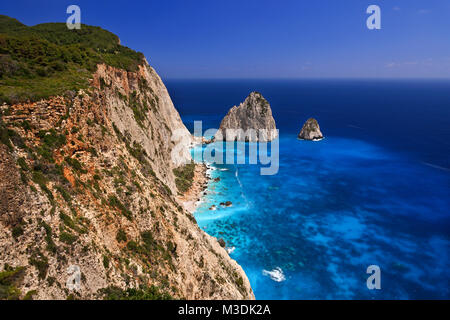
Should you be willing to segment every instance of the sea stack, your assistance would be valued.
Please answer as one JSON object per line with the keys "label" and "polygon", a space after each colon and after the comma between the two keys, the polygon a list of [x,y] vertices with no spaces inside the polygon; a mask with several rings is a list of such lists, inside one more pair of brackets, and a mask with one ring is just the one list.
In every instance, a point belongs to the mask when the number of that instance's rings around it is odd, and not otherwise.
{"label": "sea stack", "polygon": [[323,135],[321,131],[320,132],[320,127],[316,119],[312,118],[309,118],[305,123],[302,128],[300,134],[299,132],[298,138],[304,140],[310,140],[315,141],[323,139]]}
{"label": "sea stack", "polygon": [[222,121],[219,129],[215,136],[215,140],[238,141],[247,141],[254,142],[259,141],[266,142],[274,140],[278,137],[278,133],[269,102],[258,92],[251,92],[249,96],[238,106],[232,107]]}

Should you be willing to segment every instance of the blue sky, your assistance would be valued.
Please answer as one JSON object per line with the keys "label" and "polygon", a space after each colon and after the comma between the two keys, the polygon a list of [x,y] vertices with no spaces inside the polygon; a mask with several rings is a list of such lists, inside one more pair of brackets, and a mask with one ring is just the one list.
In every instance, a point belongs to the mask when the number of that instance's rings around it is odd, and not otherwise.
{"label": "blue sky", "polygon": [[[78,4],[82,9],[82,23],[100,26],[120,36],[122,44],[144,53],[163,78],[405,78],[450,78],[450,0],[344,0],[277,0],[150,0],[140,1],[70,0],[14,0],[0,2],[0,13],[11,16],[28,25],[46,22],[65,22],[67,18],[66,9],[69,4]],[[371,3],[381,7],[381,30],[368,30],[366,26],[366,9]]]}

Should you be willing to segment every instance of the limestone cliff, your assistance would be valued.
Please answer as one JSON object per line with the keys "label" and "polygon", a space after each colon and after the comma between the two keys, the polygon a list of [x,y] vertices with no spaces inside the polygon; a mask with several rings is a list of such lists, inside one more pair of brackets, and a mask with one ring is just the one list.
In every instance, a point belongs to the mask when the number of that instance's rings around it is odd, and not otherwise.
{"label": "limestone cliff", "polygon": [[108,114],[110,119],[121,134],[131,137],[131,144],[137,143],[142,146],[146,153],[156,175],[160,179],[174,192],[176,192],[175,181],[172,172],[173,168],[191,161],[189,147],[192,137],[182,122],[180,117],[173,104],[165,86],[152,67],[146,62],[138,67],[138,72],[129,72],[102,64],[98,68],[92,80],[92,85],[103,92],[99,96],[101,103],[108,106]]}
{"label": "limestone cliff", "polygon": [[[60,95],[34,102],[1,105],[0,123],[0,272],[3,277],[0,283],[0,298],[66,299],[137,298],[238,299],[254,299],[249,282],[242,269],[215,240],[199,228],[193,216],[179,205],[175,197],[177,193],[173,168],[191,160],[188,149],[191,138],[172,103],[164,84],[153,69],[144,60],[134,72],[102,64],[98,64],[87,88],[64,96]],[[80,287],[73,289],[67,283],[79,267]]]}
{"label": "limestone cliff", "polygon": [[323,135],[321,131],[318,123],[316,119],[312,118],[309,118],[305,123],[302,128],[300,134],[299,132],[298,138],[304,140],[319,140],[323,139]]}
{"label": "limestone cliff", "polygon": [[231,141],[235,140],[240,141],[270,141],[278,137],[278,133],[276,127],[275,121],[272,115],[272,111],[269,103],[259,92],[253,92],[238,106],[232,107],[222,121],[219,129],[215,136],[215,140],[224,140]]}

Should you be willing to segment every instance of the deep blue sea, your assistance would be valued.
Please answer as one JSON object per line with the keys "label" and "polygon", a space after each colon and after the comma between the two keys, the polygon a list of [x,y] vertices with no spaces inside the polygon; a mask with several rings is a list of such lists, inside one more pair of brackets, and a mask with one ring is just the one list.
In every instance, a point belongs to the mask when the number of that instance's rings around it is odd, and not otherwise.
{"label": "deep blue sea", "polygon": [[[229,108],[242,102],[251,91],[259,91],[270,103],[280,135],[280,167],[277,175],[260,176],[260,165],[217,165],[210,175],[220,177],[220,181],[210,183],[205,197],[195,213],[198,224],[208,233],[226,241],[228,247],[236,249],[229,255],[239,263],[247,274],[257,299],[449,299],[450,241],[450,81],[382,80],[174,80],[166,82],[169,92],[187,127],[192,130],[194,120],[202,120],[204,129],[217,128]],[[299,141],[295,138],[309,116],[317,119],[326,138],[318,142]],[[379,265],[381,272],[381,289],[369,290],[366,285],[368,265]],[[219,202],[231,201],[233,205],[227,208],[220,207]],[[273,270],[278,270],[278,277],[270,277]],[[218,210],[208,210],[215,204]]]}

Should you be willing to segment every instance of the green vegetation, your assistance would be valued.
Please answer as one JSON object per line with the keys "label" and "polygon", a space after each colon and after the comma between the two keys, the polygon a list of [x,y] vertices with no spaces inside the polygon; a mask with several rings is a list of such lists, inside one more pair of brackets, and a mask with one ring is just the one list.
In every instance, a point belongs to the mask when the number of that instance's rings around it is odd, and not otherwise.
{"label": "green vegetation", "polygon": [[55,198],[54,197],[51,191],[47,188],[47,184],[48,180],[41,171],[36,171],[34,172],[33,173],[32,178],[35,183],[39,185],[39,186],[48,196],[51,201]]}
{"label": "green vegetation", "polygon": [[[6,128],[0,116],[0,143],[4,144],[5,145],[12,151],[13,149],[13,145],[26,150],[26,146],[23,140],[19,134],[13,130]],[[0,82],[0,91],[1,89],[1,80]],[[0,102],[1,104],[1,100],[0,98]]]}
{"label": "green vegetation", "polygon": [[151,176],[155,177],[156,175],[147,159],[148,158],[148,154],[140,143],[134,141],[132,145],[129,136],[129,134],[126,130],[123,135],[113,122],[112,126],[119,140],[125,143],[126,147],[128,151],[135,159],[139,161],[142,166],[141,171],[143,175],[147,177]]}
{"label": "green vegetation", "polygon": [[70,234],[72,233],[65,232],[61,232],[59,236],[59,239],[60,241],[69,245],[72,245],[78,238],[77,236]]}
{"label": "green vegetation", "polygon": [[148,164],[147,157],[148,156],[145,150],[142,146],[142,145],[135,141],[134,141],[132,147],[128,145],[127,148],[131,155],[135,158],[142,164]]}
{"label": "green vegetation", "polygon": [[168,264],[168,266],[174,270],[174,266],[172,260],[175,255],[176,258],[176,246],[172,241],[167,241],[165,247],[160,241],[158,242],[153,236],[152,232],[149,230],[140,233],[140,241],[138,242],[131,240],[127,243],[127,249],[133,253],[145,263],[161,263],[165,260]]}
{"label": "green vegetation", "polygon": [[245,293],[245,290],[243,278],[235,271],[233,271],[233,277],[235,280],[236,285],[237,283],[238,288],[241,292]]}
{"label": "green vegetation", "polygon": [[70,204],[71,202],[71,197],[70,195],[64,187],[60,186],[57,186],[55,187],[56,189],[61,195],[66,202]]}
{"label": "green vegetation", "polygon": [[117,36],[99,27],[83,25],[80,30],[68,30],[66,23],[48,23],[29,27],[7,16],[0,15],[0,102],[14,103],[27,100],[37,100],[54,95],[63,94],[68,91],[74,91],[88,86],[88,77],[95,71],[97,63],[103,63],[129,71],[135,71],[144,59],[143,55],[119,44],[119,40]]}
{"label": "green vegetation", "polygon": [[131,221],[132,219],[132,215],[131,211],[126,208],[116,196],[112,195],[111,195],[108,200],[111,207],[113,207],[119,210],[127,219]]}
{"label": "green vegetation", "polygon": [[23,129],[27,132],[31,130],[32,128],[32,127],[28,120],[24,120],[20,125],[21,125]]}
{"label": "green vegetation", "polygon": [[23,298],[23,300],[33,300],[33,296],[37,294],[37,291],[35,290],[31,290],[27,292]]}
{"label": "green vegetation", "polygon": [[130,241],[127,243],[127,247],[130,251],[138,253],[139,252],[139,248],[140,248],[138,243],[134,241]]}
{"label": "green vegetation", "polygon": [[162,186],[162,190],[160,189],[163,194],[167,196],[172,195],[172,192],[168,186],[162,182],[161,181]]}
{"label": "green vegetation", "polygon": [[66,226],[72,229],[76,229],[74,228],[76,227],[74,221],[67,215],[61,212],[60,214],[60,218]]}
{"label": "green vegetation", "polygon": [[156,243],[151,232],[149,231],[145,231],[141,233],[141,237],[144,244],[144,250],[147,251],[151,251],[156,245]]}
{"label": "green vegetation", "polygon": [[66,163],[72,167],[76,172],[85,173],[87,173],[87,170],[84,169],[82,164],[76,159],[74,158],[66,157],[65,159]]}
{"label": "green vegetation", "polygon": [[5,145],[11,150],[13,150],[13,147],[10,140],[10,134],[12,131],[13,130],[8,130],[4,125],[0,117],[0,142]]}
{"label": "green vegetation", "polygon": [[126,242],[127,240],[127,236],[124,230],[123,229],[119,229],[116,236],[116,240],[119,242]]}
{"label": "green vegetation", "polygon": [[17,226],[15,226],[12,230],[12,236],[16,239],[24,233],[23,228],[19,225]]}
{"label": "green vegetation", "polygon": [[243,281],[242,277],[238,277],[236,280],[236,284],[240,287],[244,286],[243,285]]}
{"label": "green vegetation", "polygon": [[174,298],[169,294],[161,291],[158,287],[154,286],[141,286],[139,289],[131,288],[124,290],[117,287],[111,286],[106,288],[99,290],[99,294],[106,300],[171,300]]}
{"label": "green vegetation", "polygon": [[178,190],[181,193],[188,191],[191,186],[193,182],[195,166],[194,162],[189,163],[189,164],[173,169],[173,172],[176,178],[175,182]]}
{"label": "green vegetation", "polygon": [[17,286],[23,277],[25,268],[21,267],[13,268],[6,264],[5,263],[4,271],[0,272],[0,300],[6,299],[9,300],[16,300],[20,298],[21,293]]}
{"label": "green vegetation", "polygon": [[46,222],[42,221],[41,220],[40,225],[45,229],[46,233],[45,240],[47,244],[47,250],[52,253],[56,253],[57,248],[52,238],[52,230],[51,228]]}
{"label": "green vegetation", "polygon": [[38,271],[38,277],[42,280],[46,278],[48,269],[49,267],[48,258],[39,252],[37,252],[32,255],[29,260],[30,265],[31,265],[35,266]]}
{"label": "green vegetation", "polygon": [[93,147],[89,147],[88,151],[90,152],[93,157],[97,157],[98,155],[98,154],[95,148]]}
{"label": "green vegetation", "polygon": [[48,276],[50,277],[46,277],[48,278],[46,279],[49,286],[51,286],[56,282],[56,278],[54,277]]}
{"label": "green vegetation", "polygon": [[137,96],[137,95],[136,91],[134,91],[130,94],[129,98],[128,105],[132,110],[136,121],[141,128],[145,129],[144,122],[147,118],[146,115],[148,111],[149,111],[148,106],[146,103],[142,104]]}
{"label": "green vegetation", "polygon": [[17,161],[18,165],[20,166],[22,170],[27,171],[29,171],[29,168],[27,164],[25,159],[21,157]]}
{"label": "green vegetation", "polygon": [[[79,233],[86,233],[87,231],[85,226],[83,226],[81,218],[75,218],[75,220],[70,217],[64,213],[61,212],[60,214],[60,218],[65,226]],[[72,207],[73,212],[75,212],[73,208]]]}
{"label": "green vegetation", "polygon": [[71,130],[71,134],[75,134],[79,132],[79,128],[77,126],[73,126]]}
{"label": "green vegetation", "polygon": [[108,257],[109,256],[104,255],[103,258],[103,264],[106,270],[107,268],[108,270],[110,261]]}
{"label": "green vegetation", "polygon": [[37,151],[43,158],[50,162],[54,162],[53,155],[53,150],[62,146],[66,143],[66,139],[65,135],[61,134],[57,134],[55,130],[52,129],[47,131],[43,130],[39,131],[38,135],[41,140],[41,145]]}

